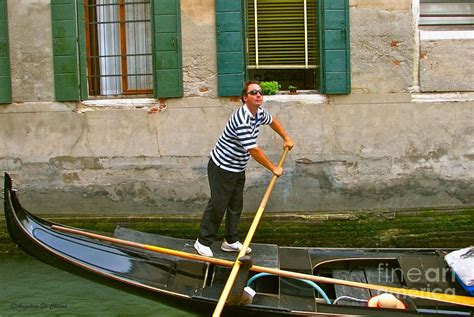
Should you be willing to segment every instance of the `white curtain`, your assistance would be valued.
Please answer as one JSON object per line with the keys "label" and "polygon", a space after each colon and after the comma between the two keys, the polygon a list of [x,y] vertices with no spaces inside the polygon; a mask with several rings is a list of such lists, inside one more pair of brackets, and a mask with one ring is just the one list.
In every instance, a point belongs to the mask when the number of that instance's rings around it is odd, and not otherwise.
{"label": "white curtain", "polygon": [[99,51],[100,59],[99,57],[100,72],[101,76],[100,79],[101,95],[113,95],[122,93],[121,76],[120,78],[121,71],[120,48],[120,43],[119,20],[119,7],[116,5],[109,5],[112,4],[117,3],[117,0],[97,0],[97,12]]}
{"label": "white curtain", "polygon": [[[127,70],[122,70],[121,55],[121,42],[119,16],[119,6],[117,0],[98,0],[97,5],[99,52],[100,56],[104,56],[99,59],[101,79],[100,83],[101,87],[101,95],[115,95],[123,93],[121,73],[125,71],[127,74],[128,90],[145,89],[152,89],[153,79],[152,81],[151,40],[150,13],[150,2],[133,4],[133,2],[145,2],[142,0],[130,0],[126,1],[125,9],[126,31],[125,36],[126,40]],[[149,54],[147,55],[135,55],[137,54]]]}
{"label": "white curtain", "polygon": [[[128,76],[128,89],[152,89],[152,83],[151,38],[151,29],[149,19],[150,21],[150,7],[149,3],[141,3],[139,4],[126,6],[126,15],[128,20],[139,21],[139,22],[127,24],[126,29],[126,39],[127,55],[140,54],[149,54],[147,55],[128,56],[127,70],[128,74],[137,74],[137,76]],[[139,0],[138,2],[143,2],[143,0]]]}

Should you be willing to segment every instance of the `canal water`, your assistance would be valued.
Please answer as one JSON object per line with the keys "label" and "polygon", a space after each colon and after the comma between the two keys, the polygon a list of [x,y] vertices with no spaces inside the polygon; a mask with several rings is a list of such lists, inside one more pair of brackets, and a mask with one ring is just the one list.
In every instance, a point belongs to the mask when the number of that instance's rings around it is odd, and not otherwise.
{"label": "canal water", "polygon": [[187,317],[195,315],[180,311],[147,299],[136,296],[107,287],[76,276],[47,265],[25,254],[12,254],[0,253],[0,316],[133,316],[154,316]]}

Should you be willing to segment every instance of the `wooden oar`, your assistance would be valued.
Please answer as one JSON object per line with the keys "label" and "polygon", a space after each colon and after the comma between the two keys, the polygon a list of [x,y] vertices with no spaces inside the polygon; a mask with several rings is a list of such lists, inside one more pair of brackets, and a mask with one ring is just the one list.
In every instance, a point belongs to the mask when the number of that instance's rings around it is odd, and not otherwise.
{"label": "wooden oar", "polygon": [[[241,249],[232,267],[230,274],[219,299],[213,314],[213,317],[219,317],[223,309],[239,271],[241,263],[238,259],[245,256],[247,250],[253,237],[270,196],[277,179],[277,175],[273,175],[262,200],[247,234]],[[285,147],[278,164],[279,167],[282,167],[288,152],[290,148]]]}
{"label": "wooden oar", "polygon": [[[368,289],[415,297],[455,304],[474,307],[474,297],[438,293],[409,289],[399,288],[381,285],[363,283],[311,275],[278,269],[259,266],[254,265],[249,269],[255,272],[267,273],[283,277],[311,280],[315,282],[340,285]],[[194,260],[201,261],[217,265],[228,267],[232,267],[234,262],[227,260],[203,256],[195,254],[166,248],[139,243],[115,238],[61,226],[53,225],[51,229],[77,235],[86,236],[90,238],[145,250],[179,257]]]}

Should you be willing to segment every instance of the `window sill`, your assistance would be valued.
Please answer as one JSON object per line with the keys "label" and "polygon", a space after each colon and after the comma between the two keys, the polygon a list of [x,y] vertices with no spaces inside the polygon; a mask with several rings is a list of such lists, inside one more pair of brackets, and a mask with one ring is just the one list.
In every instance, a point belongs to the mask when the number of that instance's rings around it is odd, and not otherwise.
{"label": "window sill", "polygon": [[[141,98],[139,99],[107,99],[89,100],[81,101],[80,104],[86,108],[147,108],[154,107],[159,105],[159,100],[151,98]],[[328,101],[326,95],[317,94],[306,91],[302,91],[297,94],[291,94],[285,93],[274,95],[267,95],[264,97],[265,101],[270,102],[284,103],[287,102],[295,102],[317,104],[324,104]]]}
{"label": "window sill", "polygon": [[294,94],[288,94],[266,95],[265,97],[265,101],[280,102],[295,102],[312,103],[323,104],[327,102],[327,98],[326,95],[316,94],[309,94],[305,92],[300,92],[302,93]]}
{"label": "window sill", "polygon": [[134,99],[129,98],[125,99],[105,99],[89,100],[81,101],[81,104],[85,106],[96,107],[125,107],[136,108],[147,107],[152,106],[158,104],[157,99],[149,98],[138,98]]}
{"label": "window sill", "polygon": [[457,92],[455,93],[416,93],[412,94],[412,102],[417,103],[434,103],[455,102],[465,102],[474,101],[474,92]]}
{"label": "window sill", "polygon": [[424,41],[437,40],[447,40],[468,39],[474,39],[474,30],[420,30],[420,40]]}

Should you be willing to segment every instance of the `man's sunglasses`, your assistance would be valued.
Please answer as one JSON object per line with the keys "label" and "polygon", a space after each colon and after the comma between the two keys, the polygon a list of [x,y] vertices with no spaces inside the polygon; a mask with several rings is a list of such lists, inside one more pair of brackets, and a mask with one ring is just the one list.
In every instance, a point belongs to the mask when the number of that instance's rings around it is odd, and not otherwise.
{"label": "man's sunglasses", "polygon": [[259,90],[256,89],[249,91],[245,94],[251,94],[249,95],[256,96],[254,95],[260,94],[262,96],[264,95],[262,90]]}

